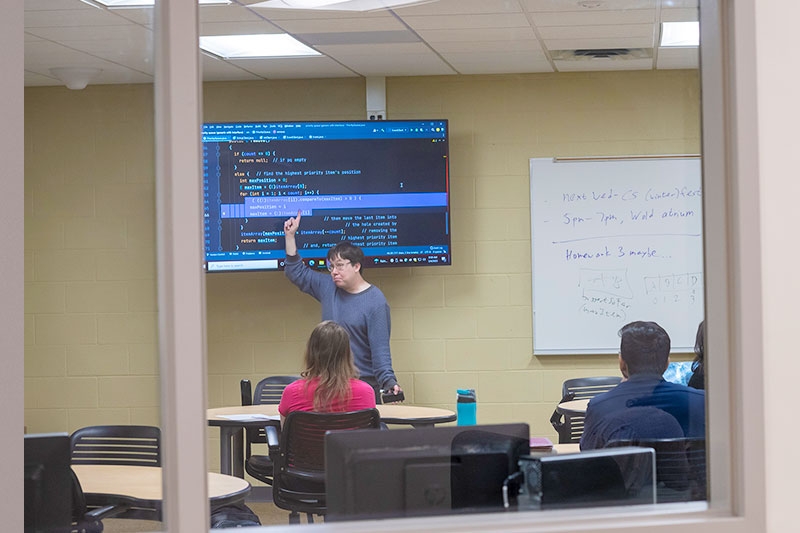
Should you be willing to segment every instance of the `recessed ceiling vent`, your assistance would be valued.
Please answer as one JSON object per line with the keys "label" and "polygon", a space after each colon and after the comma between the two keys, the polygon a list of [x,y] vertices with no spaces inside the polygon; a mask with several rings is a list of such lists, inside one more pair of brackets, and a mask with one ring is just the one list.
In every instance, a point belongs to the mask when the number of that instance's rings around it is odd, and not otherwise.
{"label": "recessed ceiling vent", "polygon": [[633,59],[643,59],[652,58],[653,51],[652,48],[608,48],[604,49],[587,49],[565,50],[557,50],[551,51],[552,60],[571,61],[606,60],[618,61]]}
{"label": "recessed ceiling vent", "polygon": [[591,49],[575,50],[574,53],[577,56],[588,56],[594,58],[612,58],[629,55],[631,49],[623,48],[615,48],[613,49]]}

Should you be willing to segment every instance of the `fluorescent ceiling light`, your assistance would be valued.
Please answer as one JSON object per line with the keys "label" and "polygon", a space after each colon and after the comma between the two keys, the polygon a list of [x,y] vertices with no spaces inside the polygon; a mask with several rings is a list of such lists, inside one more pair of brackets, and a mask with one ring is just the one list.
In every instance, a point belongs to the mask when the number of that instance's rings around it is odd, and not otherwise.
{"label": "fluorescent ceiling light", "polygon": [[438,0],[268,0],[259,3],[253,4],[247,7],[306,10],[355,11],[369,11],[393,8],[432,2]]}
{"label": "fluorescent ceiling light", "polygon": [[[155,0],[92,0],[110,8],[122,8],[145,7],[154,6]],[[231,3],[231,0],[198,0],[198,4],[222,4],[226,5]]]}
{"label": "fluorescent ceiling light", "polygon": [[253,35],[200,36],[200,47],[206,51],[226,59],[247,58],[282,57],[317,56],[322,54],[298,41],[287,34],[257,34]]}
{"label": "fluorescent ceiling light", "polygon": [[699,24],[696,20],[692,22],[664,22],[661,26],[661,34],[660,47],[695,47],[699,46]]}

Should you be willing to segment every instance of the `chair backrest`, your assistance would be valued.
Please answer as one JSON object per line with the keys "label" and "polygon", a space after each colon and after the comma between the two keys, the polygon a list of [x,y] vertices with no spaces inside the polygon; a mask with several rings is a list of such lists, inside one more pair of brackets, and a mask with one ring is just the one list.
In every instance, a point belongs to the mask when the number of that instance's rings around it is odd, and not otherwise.
{"label": "chair backrest", "polygon": [[617,376],[595,376],[593,377],[586,377],[569,379],[564,381],[562,385],[562,397],[573,393],[573,399],[589,399],[601,393],[609,391],[621,382],[621,377]]}
{"label": "chair backrest", "polygon": [[326,510],[325,497],[325,460],[324,445],[326,432],[331,430],[374,429],[380,428],[380,414],[376,408],[340,413],[324,413],[293,411],[287,416],[280,435],[279,453],[276,458],[273,485],[273,500],[278,507],[294,511],[324,514]]}
{"label": "chair backrest", "polygon": [[285,375],[275,375],[266,377],[259,381],[255,388],[252,400],[252,405],[279,404],[283,391],[287,385],[299,379],[301,376]]}
{"label": "chair backrest", "polygon": [[[589,399],[601,393],[609,391],[621,382],[621,376],[592,376],[565,380],[562,385],[562,397],[561,402],[582,399]],[[562,416],[555,411],[551,419],[551,423],[557,431],[559,436],[559,443],[578,443],[583,433],[585,420],[584,416],[572,414]]]}
{"label": "chair backrest", "polygon": [[[267,376],[259,381],[254,392],[251,397],[251,386],[250,381],[245,379],[241,380],[240,385],[242,401],[242,405],[279,405],[283,391],[287,385],[299,379],[300,376],[283,375]],[[262,444],[267,442],[265,430],[262,426],[261,428],[247,428],[246,433],[246,458],[250,457],[252,453],[252,444]]]}
{"label": "chair backrest", "polygon": [[285,459],[283,466],[288,469],[324,472],[324,438],[327,431],[332,430],[342,430],[380,428],[380,415],[377,409],[367,409],[363,410],[339,413],[291,412],[286,419],[282,429],[280,447]]}
{"label": "chair backrest", "polygon": [[607,447],[626,446],[635,446],[651,448],[655,450],[656,458],[656,503],[702,500],[706,500],[706,451],[704,438],[683,438],[639,439],[615,440],[610,442]]}
{"label": "chair backrest", "polygon": [[160,443],[160,428],[153,426],[121,425],[106,425],[104,426],[90,426],[76,430],[70,437],[70,455],[72,464],[99,464],[145,466],[161,466]]}

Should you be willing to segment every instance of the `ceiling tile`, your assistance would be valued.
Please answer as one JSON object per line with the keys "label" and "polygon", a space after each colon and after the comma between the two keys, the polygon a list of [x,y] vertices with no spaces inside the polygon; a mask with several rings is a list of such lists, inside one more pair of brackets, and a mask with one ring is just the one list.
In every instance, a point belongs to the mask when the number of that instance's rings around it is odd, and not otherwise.
{"label": "ceiling tile", "polygon": [[200,30],[200,34],[204,36],[232,35],[267,34],[284,33],[282,30],[266,21],[251,21],[249,22],[208,22],[201,24]]}
{"label": "ceiling tile", "polygon": [[459,29],[435,30],[422,30],[417,32],[426,42],[433,43],[474,41],[495,41],[512,42],[518,40],[527,40],[536,39],[536,35],[531,27],[521,27],[519,28],[508,28]]}
{"label": "ceiling tile", "polygon": [[317,78],[352,77],[358,75],[327,57],[306,57],[304,58],[273,58],[266,60],[237,60],[236,63],[249,72],[267,79],[283,79],[306,78],[312,77]]}
{"label": "ceiling tile", "polygon": [[405,54],[417,54],[430,53],[428,46],[420,42],[414,42],[412,43],[378,43],[364,44],[328,45],[316,47],[318,50],[333,57],[352,55],[372,54],[379,56],[384,54],[394,56]]}
{"label": "ceiling tile", "polygon": [[556,26],[540,28],[541,37],[547,41],[558,39],[575,38],[588,39],[631,38],[648,38],[652,41],[654,33],[654,26],[646,24],[632,24],[628,25],[608,25],[586,26]]}
{"label": "ceiling tile", "polygon": [[582,7],[580,0],[519,0],[526,11],[537,12],[568,12],[572,11],[597,12],[607,10],[642,9],[655,9],[656,5],[656,0],[601,0],[602,4],[598,7],[594,8],[590,8]]}
{"label": "ceiling tile", "polygon": [[231,62],[227,62],[205,54],[201,54],[201,68],[204,81],[222,81],[245,80],[258,80],[262,78],[242,68],[238,68],[237,64]]}
{"label": "ceiling tile", "polygon": [[46,74],[49,68],[53,66],[97,66],[98,61],[103,65],[99,68],[107,67],[106,62],[97,58],[80,51],[66,47],[56,43],[48,41],[33,42],[26,43],[24,53],[26,70],[37,71],[41,73]]}
{"label": "ceiling tile", "polygon": [[403,43],[420,41],[419,37],[415,34],[406,30],[401,30],[397,31],[381,31],[347,32],[315,33],[309,34],[296,34],[294,36],[306,44],[317,46],[322,45],[371,44]]}
{"label": "ceiling tile", "polygon": [[435,50],[441,54],[454,53],[470,53],[488,55],[498,58],[502,58],[503,54],[517,52],[535,53],[544,57],[544,54],[537,40],[528,39],[530,40],[516,40],[512,42],[496,41],[478,41],[440,42],[435,45]]}
{"label": "ceiling tile", "polygon": [[537,27],[554,26],[583,26],[629,24],[651,24],[655,22],[656,10],[626,10],[624,11],[590,11],[559,13],[541,13],[533,14],[532,18]]}
{"label": "ceiling tile", "polygon": [[152,8],[127,8],[125,9],[121,9],[107,10],[110,12],[133,23],[153,27],[154,11]]}
{"label": "ceiling tile", "polygon": [[657,67],[660,69],[695,69],[699,67],[699,48],[658,48]]}
{"label": "ceiling tile", "polygon": [[295,20],[282,20],[274,22],[277,26],[290,33],[315,33],[334,32],[363,31],[367,30],[372,31],[403,30],[407,28],[399,21],[393,17],[357,18],[344,18],[332,20],[321,19]]}
{"label": "ceiling tile", "polygon": [[253,22],[263,20],[263,18],[251,10],[234,4],[229,5],[217,6],[211,5],[201,6],[199,10],[199,19],[201,23],[212,22]]}
{"label": "ceiling tile", "polygon": [[461,74],[497,74],[514,73],[522,71],[529,72],[553,72],[552,67],[543,53],[517,52],[510,52],[499,58],[493,54],[448,53],[443,55],[448,62]]}
{"label": "ceiling tile", "polygon": [[72,9],[95,9],[91,6],[82,2],[76,2],[73,0],[25,0],[24,5],[24,11],[48,11]]}
{"label": "ceiling tile", "polygon": [[598,49],[617,48],[651,48],[653,45],[652,38],[634,37],[627,37],[623,38],[615,38],[593,39],[584,38],[564,39],[554,39],[546,41],[547,49],[552,51],[553,50]]}
{"label": "ceiling tile", "polygon": [[432,2],[401,8],[396,8],[394,11],[402,18],[409,16],[422,15],[426,16],[433,15],[457,15],[476,14],[499,13],[517,13],[521,12],[519,3],[515,0],[440,0]]}
{"label": "ceiling tile", "polygon": [[130,24],[126,25],[109,25],[94,27],[91,32],[87,32],[85,27],[80,26],[58,27],[47,27],[31,28],[28,32],[44,39],[66,43],[72,41],[101,40],[114,39],[118,40],[122,39],[137,43],[137,46],[141,44],[142,40],[148,40],[152,39],[152,33],[149,29],[137,25]]}
{"label": "ceiling tile", "polygon": [[699,20],[699,14],[698,9],[686,8],[682,9],[661,9],[661,22],[672,22],[695,21]]}
{"label": "ceiling tile", "polygon": [[524,14],[487,14],[485,15],[455,15],[420,17],[416,16],[406,17],[403,20],[416,30],[448,29],[469,28],[502,28],[529,27],[529,23]]}
{"label": "ceiling tile", "polygon": [[30,28],[49,27],[89,27],[109,25],[123,25],[131,23],[129,20],[117,15],[113,12],[94,8],[85,4],[86,9],[69,9],[54,11],[30,11],[26,10],[24,14],[24,24],[26,29]]}

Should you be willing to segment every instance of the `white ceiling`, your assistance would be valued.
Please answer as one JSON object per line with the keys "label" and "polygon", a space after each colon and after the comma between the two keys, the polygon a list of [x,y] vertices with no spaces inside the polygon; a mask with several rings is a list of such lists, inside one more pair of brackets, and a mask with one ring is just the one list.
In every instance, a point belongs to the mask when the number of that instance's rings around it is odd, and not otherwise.
{"label": "white ceiling", "polygon": [[[227,6],[200,6],[201,35],[268,33],[287,32],[324,55],[316,57],[272,59],[224,60],[203,54],[203,77],[205,81],[305,78],[529,73],[546,72],[698,68],[697,48],[658,49],[659,22],[697,20],[697,0],[439,0],[415,6],[370,12],[308,11],[248,7],[263,0],[235,0]],[[95,67],[103,70],[92,82],[97,84],[148,83],[153,81],[152,9],[101,9],[81,0],[25,0],[25,86],[62,85],[49,70],[55,67]],[[571,58],[569,52],[578,49],[638,49],[623,58]]]}

